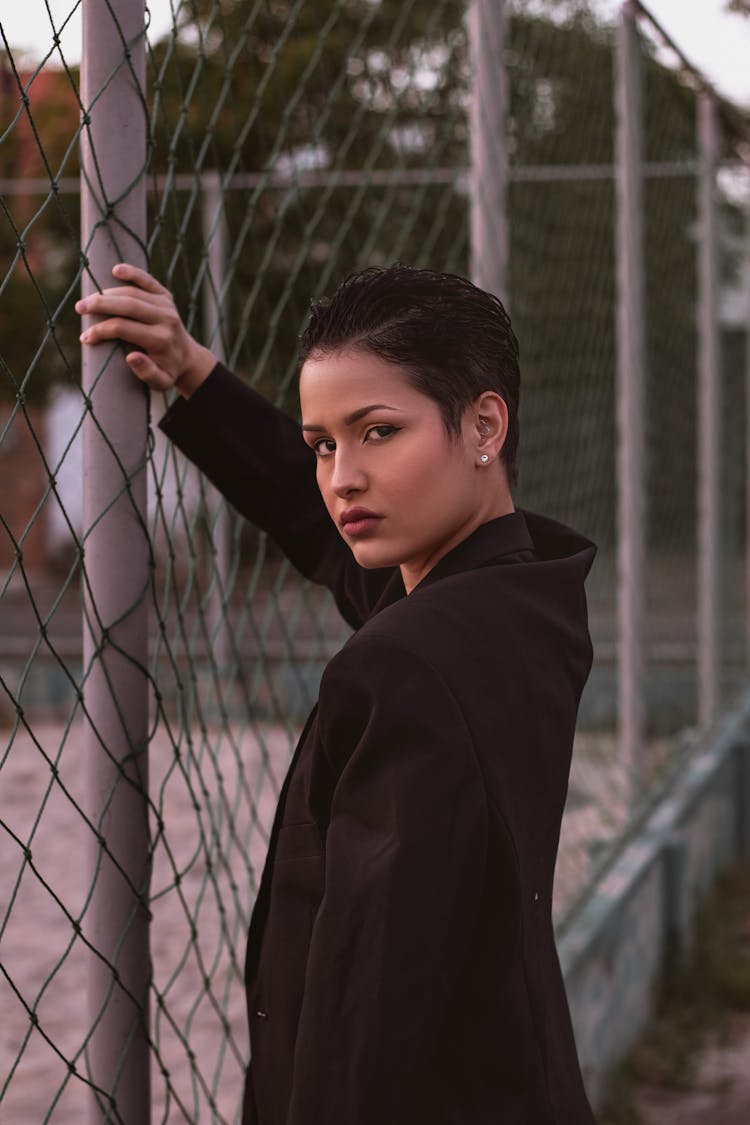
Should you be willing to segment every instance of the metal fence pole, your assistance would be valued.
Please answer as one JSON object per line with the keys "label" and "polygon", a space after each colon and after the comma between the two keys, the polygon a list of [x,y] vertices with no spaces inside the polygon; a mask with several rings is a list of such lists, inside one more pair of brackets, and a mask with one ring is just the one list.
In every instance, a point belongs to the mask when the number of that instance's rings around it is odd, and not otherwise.
{"label": "metal fence pole", "polygon": [[644,390],[646,361],[643,240],[643,122],[641,102],[641,66],[636,5],[628,0],[621,9],[616,46],[615,110],[617,127],[616,138],[617,373],[617,583],[618,705],[620,752],[631,800],[635,802],[642,786],[642,745],[644,722],[645,585]]}
{"label": "metal fence pole", "polygon": [[[219,300],[227,270],[228,232],[220,177],[218,171],[210,170],[202,174],[202,220],[204,245],[207,251],[207,267],[204,282],[204,309],[205,343],[218,361],[224,363],[226,359],[227,318],[226,303]],[[231,639],[228,618],[223,604],[227,593],[231,559],[231,523],[226,503],[216,490],[206,483],[204,496],[214,552],[214,588],[207,614],[207,618],[214,662],[221,669],[228,668],[231,652]]]}
{"label": "metal fence pole", "polygon": [[205,343],[219,362],[226,363],[226,308],[220,298],[227,267],[228,232],[219,171],[210,170],[201,173],[202,207],[202,234],[207,256],[207,266],[204,282],[204,303]]}
{"label": "metal fence pole", "polygon": [[472,0],[469,12],[469,25],[472,86],[470,117],[471,170],[470,175],[471,223],[471,276],[477,285],[497,295],[506,304],[508,297],[508,275],[509,241],[507,219],[507,186],[509,177],[507,139],[508,89],[504,53],[507,22],[507,5],[505,0]]}
{"label": "metal fence pole", "polygon": [[700,726],[707,726],[716,715],[719,697],[719,665],[720,484],[721,413],[718,308],[718,242],[716,188],[716,173],[720,142],[718,112],[715,96],[707,89],[698,95],[698,140],[701,160],[700,164],[698,205],[699,223],[698,282],[699,387],[698,404],[698,718]]}
{"label": "metal fence pole", "polygon": [[[84,671],[85,737],[91,819],[98,829],[92,859],[92,882],[85,933],[99,955],[90,957],[89,1000],[91,1031],[85,1060],[96,1092],[90,1104],[90,1121],[143,1125],[150,1117],[148,1025],[149,959],[147,897],[150,860],[147,806],[147,597],[150,555],[146,521],[147,394],[126,368],[121,348],[100,345],[83,352],[83,387],[89,403],[83,430],[84,458],[83,494],[85,541]],[[82,99],[85,113],[82,140],[82,246],[88,263],[83,286],[84,295],[113,283],[111,266],[122,259],[145,265],[146,195],[145,29],[143,0],[83,0]]]}
{"label": "metal fence pole", "polygon": [[747,300],[745,330],[745,491],[745,656],[746,672],[750,673],[750,165],[746,170],[746,181],[747,197],[744,227],[743,282],[746,287]]}

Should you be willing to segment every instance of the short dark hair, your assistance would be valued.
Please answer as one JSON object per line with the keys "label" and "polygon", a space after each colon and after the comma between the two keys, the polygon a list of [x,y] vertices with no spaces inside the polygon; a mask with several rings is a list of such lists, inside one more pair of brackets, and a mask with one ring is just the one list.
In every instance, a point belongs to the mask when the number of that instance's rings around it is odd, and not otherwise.
{"label": "short dark hair", "polygon": [[495,391],[505,400],[509,417],[508,432],[501,456],[511,485],[517,480],[516,460],[519,434],[518,411],[520,380],[518,343],[502,301],[462,276],[396,265],[369,268],[348,277],[331,296],[313,303],[309,322],[300,340],[299,368],[311,354],[339,351],[349,347],[367,351],[403,369],[410,384],[439,404],[447,432],[458,435],[465,410],[483,391]]}

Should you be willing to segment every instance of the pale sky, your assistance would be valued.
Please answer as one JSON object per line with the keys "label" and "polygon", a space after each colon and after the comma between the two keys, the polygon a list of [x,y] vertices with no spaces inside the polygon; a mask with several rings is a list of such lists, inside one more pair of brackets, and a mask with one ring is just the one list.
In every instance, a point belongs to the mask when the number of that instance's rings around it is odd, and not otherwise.
{"label": "pale sky", "polygon": [[[719,91],[750,108],[750,20],[725,12],[725,0],[650,0],[647,6],[692,62],[704,70]],[[40,58],[49,50],[52,38],[45,0],[2,0],[2,16],[0,24],[11,48],[24,48]],[[62,49],[70,63],[80,59],[81,0],[46,0],[52,16],[61,32]],[[152,36],[157,37],[169,28],[171,21],[170,0],[150,0]],[[597,0],[597,6],[609,16],[619,9],[618,0]],[[180,0],[171,0],[176,7]]]}

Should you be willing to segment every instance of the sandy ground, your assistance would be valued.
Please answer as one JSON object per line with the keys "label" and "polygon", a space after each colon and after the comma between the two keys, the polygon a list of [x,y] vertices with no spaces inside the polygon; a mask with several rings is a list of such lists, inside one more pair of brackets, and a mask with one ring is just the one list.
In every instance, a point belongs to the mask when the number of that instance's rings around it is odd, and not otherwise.
{"label": "sandy ground", "polygon": [[[151,745],[152,797],[167,827],[166,840],[157,842],[154,856],[152,946],[155,990],[163,997],[165,1011],[152,1013],[152,1030],[162,1065],[152,1067],[154,1122],[234,1121],[240,1097],[243,1058],[247,1055],[242,969],[248,909],[265,854],[267,833],[290,748],[290,735],[279,727],[260,727],[240,734],[194,731],[191,748],[183,735],[179,766],[167,731],[158,731]],[[72,919],[84,918],[95,850],[92,833],[82,816],[88,800],[81,724],[76,724],[63,742],[61,726],[41,723],[11,738],[0,767],[0,818],[6,829],[0,835],[0,1013],[0,1122],[4,1125],[35,1125],[48,1120],[59,1125],[80,1125],[90,1097],[85,1083],[70,1073],[68,1062],[86,1074],[85,1039],[91,1022],[85,998],[89,951],[74,931]],[[240,782],[240,762],[254,762],[254,774]],[[196,1053],[198,1080],[191,1079],[188,1049]],[[57,764],[59,781],[53,783],[50,762]],[[33,1009],[39,1022],[34,1028],[29,1015]],[[160,1066],[169,1071],[169,1091]]]}
{"label": "sandy ground", "polygon": [[[155,990],[163,999],[152,1011],[152,1030],[160,1062],[152,1067],[153,1122],[236,1122],[247,1046],[242,973],[247,917],[265,853],[266,836],[295,732],[258,724],[253,729],[193,730],[189,744],[184,730],[175,744],[163,727],[153,737],[151,759],[151,796],[166,826],[165,838],[157,840],[154,857],[152,946]],[[81,814],[88,800],[81,724],[74,724],[66,737],[61,724],[41,723],[3,735],[0,766],[0,932],[0,1125],[80,1125],[91,1095],[81,1076],[86,1074],[86,1036],[91,1023],[85,998],[89,953],[72,922],[81,917],[86,936],[86,905],[95,850],[92,833]],[[556,889],[557,913],[588,875],[590,848],[616,832],[624,820],[624,779],[611,765],[614,742],[589,736],[580,740],[564,827]]]}

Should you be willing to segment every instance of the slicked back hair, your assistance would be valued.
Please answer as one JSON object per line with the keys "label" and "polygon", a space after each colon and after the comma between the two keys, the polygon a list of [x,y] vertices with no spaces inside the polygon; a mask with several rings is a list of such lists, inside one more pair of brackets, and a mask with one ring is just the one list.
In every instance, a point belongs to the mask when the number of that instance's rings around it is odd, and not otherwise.
{"label": "slicked back hair", "polygon": [[299,369],[309,357],[350,349],[368,352],[402,369],[408,383],[438,404],[448,433],[457,438],[465,411],[484,391],[494,391],[504,399],[508,409],[508,431],[501,455],[510,485],[517,483],[516,460],[519,434],[518,413],[520,380],[518,343],[501,300],[458,275],[411,268],[398,264],[382,268],[372,267],[348,277],[331,296],[313,303],[310,319],[300,341]]}

